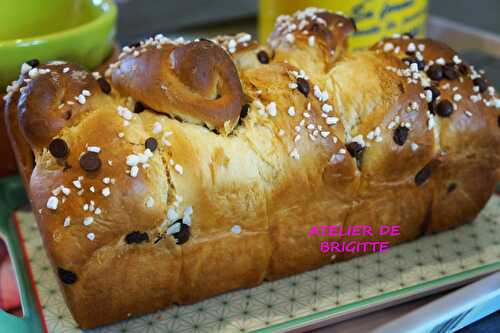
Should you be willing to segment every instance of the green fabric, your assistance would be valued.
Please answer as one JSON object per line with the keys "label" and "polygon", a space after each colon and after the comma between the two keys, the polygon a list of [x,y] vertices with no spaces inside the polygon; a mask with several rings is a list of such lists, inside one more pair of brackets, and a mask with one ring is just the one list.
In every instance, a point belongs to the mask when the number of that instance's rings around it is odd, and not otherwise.
{"label": "green fabric", "polygon": [[12,315],[0,310],[0,332],[32,333],[43,332],[43,326],[37,308],[34,294],[27,269],[24,264],[22,248],[12,217],[13,211],[18,207],[27,203],[26,195],[20,178],[16,176],[0,179],[0,235],[6,241],[10,256],[15,269],[23,311],[23,317],[21,318]]}

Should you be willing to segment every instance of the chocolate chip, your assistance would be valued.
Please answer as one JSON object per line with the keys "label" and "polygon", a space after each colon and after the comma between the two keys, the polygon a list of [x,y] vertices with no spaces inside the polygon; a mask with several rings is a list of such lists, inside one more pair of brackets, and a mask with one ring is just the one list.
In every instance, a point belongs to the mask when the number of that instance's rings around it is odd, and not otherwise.
{"label": "chocolate chip", "polygon": [[417,60],[417,62],[416,62],[418,66],[418,70],[420,71],[424,70],[424,68],[425,66],[423,61]]}
{"label": "chocolate chip", "polygon": [[33,68],[38,67],[40,65],[40,61],[37,59],[31,59],[33,60],[26,61],[26,65],[27,64]]}
{"label": "chocolate chip", "polygon": [[435,115],[436,114],[437,104],[435,100],[432,100],[434,101],[428,103],[428,107],[431,114]]}
{"label": "chocolate chip", "polygon": [[61,281],[66,284],[73,284],[78,280],[77,276],[74,272],[67,270],[64,269],[60,267],[58,267],[58,275]]}
{"label": "chocolate chip", "polygon": [[362,145],[357,142],[351,142],[346,145],[346,148],[352,157],[356,159],[357,164],[358,168],[361,166],[362,158],[365,149]]}
{"label": "chocolate chip", "polygon": [[453,183],[449,184],[449,185],[447,189],[447,193],[450,193],[455,191],[457,187],[456,183]]}
{"label": "chocolate chip", "polygon": [[487,85],[484,79],[480,78],[476,78],[473,80],[473,84],[479,88],[479,92],[483,92],[486,91],[487,87]]}
{"label": "chocolate chip", "polygon": [[91,172],[99,170],[101,166],[101,161],[97,153],[93,152],[85,152],[80,158],[79,162],[82,169],[88,172]]}
{"label": "chocolate chip", "polygon": [[442,66],[437,64],[433,64],[428,68],[427,72],[426,72],[430,79],[438,81],[442,79],[443,79],[443,68]]}
{"label": "chocolate chip", "polygon": [[131,48],[135,48],[140,46],[141,45],[140,41],[138,41],[133,43],[132,43],[128,45],[130,49]]}
{"label": "chocolate chip", "polygon": [[182,222],[182,220],[180,220],[175,223],[180,223],[180,231],[176,233],[172,234],[172,235],[176,240],[177,245],[181,245],[185,243],[189,240],[190,236],[190,227]]}
{"label": "chocolate chip", "polygon": [[149,151],[153,152],[157,149],[158,143],[156,139],[152,137],[149,137],[145,142],[145,148],[151,150]]}
{"label": "chocolate chip", "polygon": [[135,104],[134,109],[134,113],[139,113],[143,112],[146,108],[144,104],[138,101]]}
{"label": "chocolate chip", "polygon": [[412,57],[406,57],[402,59],[408,66],[412,64],[412,63],[416,63],[417,65],[418,70],[420,71],[424,69],[424,62],[417,59],[418,58]]}
{"label": "chocolate chip", "polygon": [[437,104],[436,111],[437,114],[442,117],[449,117],[453,112],[454,111],[452,103],[447,100],[442,100]]}
{"label": "chocolate chip", "polygon": [[452,65],[447,65],[449,64],[445,65],[443,69],[443,73],[444,77],[450,80],[455,80],[458,78],[458,74],[457,72]]}
{"label": "chocolate chip", "polygon": [[257,57],[260,63],[263,64],[268,64],[269,62],[269,57],[267,53],[264,51],[262,50],[257,53]]}
{"label": "chocolate chip", "polygon": [[314,22],[311,26],[311,31],[314,32],[318,32],[320,29],[320,27],[318,23]]}
{"label": "chocolate chip", "polygon": [[498,126],[500,127],[500,114],[497,119]]}
{"label": "chocolate chip", "polygon": [[243,105],[240,113],[240,119],[246,117],[250,108],[250,105],[247,103]]}
{"label": "chocolate chip", "polygon": [[306,97],[308,96],[310,89],[309,84],[307,80],[301,77],[299,77],[296,82],[297,84],[297,89]]}
{"label": "chocolate chip", "polygon": [[406,141],[409,133],[409,129],[407,127],[403,126],[399,126],[394,132],[393,138],[396,144],[400,145],[401,147]]}
{"label": "chocolate chip", "polygon": [[354,30],[354,32],[355,32],[359,31],[357,29],[356,23],[354,19],[355,18],[350,17],[352,18],[349,19],[351,23]]}
{"label": "chocolate chip", "polygon": [[360,144],[359,143],[354,141],[355,142],[348,143],[346,146],[347,149],[351,156],[356,158],[361,154],[364,149],[364,147]]}
{"label": "chocolate chip", "polygon": [[428,87],[424,88],[424,90],[430,90],[432,94],[432,100],[435,100],[439,95],[440,97],[440,93],[439,89],[433,86]]}
{"label": "chocolate chip", "polygon": [[103,78],[98,78],[97,81],[103,93],[108,94],[111,92],[111,87],[107,80]]}
{"label": "chocolate chip", "polygon": [[464,74],[468,74],[469,71],[468,66],[463,63],[461,63],[458,65],[458,69],[460,73],[466,75]]}
{"label": "chocolate chip", "polygon": [[126,235],[125,240],[126,243],[129,244],[138,244],[144,242],[149,242],[149,237],[147,233],[146,232],[134,231]]}
{"label": "chocolate chip", "polygon": [[417,186],[421,186],[422,184],[426,182],[426,180],[430,177],[432,172],[432,168],[431,163],[428,163],[425,167],[418,172],[415,177],[415,182]]}
{"label": "chocolate chip", "polygon": [[48,148],[50,153],[56,158],[64,158],[68,155],[69,151],[68,145],[66,143],[63,139],[57,138],[53,140],[49,144]]}

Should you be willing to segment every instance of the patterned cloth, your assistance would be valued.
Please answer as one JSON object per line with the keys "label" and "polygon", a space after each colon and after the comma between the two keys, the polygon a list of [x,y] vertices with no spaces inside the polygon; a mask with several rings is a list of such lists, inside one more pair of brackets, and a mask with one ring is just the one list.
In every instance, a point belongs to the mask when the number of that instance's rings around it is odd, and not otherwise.
{"label": "patterned cloth", "polygon": [[[20,304],[19,295],[15,278],[12,265],[8,256],[8,252],[4,242],[0,238],[0,308],[9,312],[16,315],[21,316],[22,312]],[[486,222],[487,220],[494,225],[498,225],[499,222],[498,217],[500,214],[500,201],[497,197],[493,197],[497,200],[491,200],[489,206],[490,210],[486,209],[482,212],[482,222]],[[464,239],[453,246],[464,247],[459,244],[469,244],[478,243],[475,245],[489,246],[487,245],[499,244],[491,241],[495,239],[498,236],[491,235],[491,231],[495,231],[500,232],[499,229],[495,228],[485,233],[478,232],[480,234],[492,236],[489,240],[487,236],[482,236],[477,239],[477,234],[473,240],[474,241]],[[24,230],[23,234],[27,235],[31,234],[38,237],[30,237],[32,240],[27,243],[34,245],[32,246],[38,245],[37,251],[31,251],[33,256],[33,252],[40,253],[41,245],[41,241],[37,232],[36,233],[37,229],[34,221],[31,221],[31,228],[24,224]],[[466,225],[458,229],[458,230],[440,234],[433,237],[442,238],[451,238],[445,234],[455,233],[462,229],[467,229],[463,231],[465,232],[459,233],[463,236],[469,236],[476,233],[472,230],[468,230],[478,226],[478,221],[474,225]],[[492,258],[488,258],[485,262],[484,260],[486,258],[482,258],[480,254],[485,252],[490,254],[490,256],[493,254],[493,261],[500,259],[500,252],[496,253],[491,253],[492,251],[486,251],[483,247],[480,252],[478,249],[475,253],[470,249],[469,253],[474,253],[475,259],[480,260],[479,263],[482,264],[489,262]],[[51,304],[49,294],[51,295],[52,288],[40,288],[43,290],[47,290],[50,292],[42,294],[42,304],[46,305]],[[48,261],[45,257],[45,253],[42,251],[41,255],[46,260],[42,262],[42,268],[38,270],[35,270],[35,273],[46,272],[51,270],[48,267]],[[126,321],[111,327],[119,328],[122,326],[124,327],[133,326],[142,320],[138,319],[135,320]],[[426,272],[422,271],[426,275],[432,275],[435,273],[437,274],[439,270],[437,266],[433,266],[427,267],[427,264],[426,267],[420,267],[420,269],[426,268]],[[428,248],[432,248],[428,242],[434,243],[430,240],[430,236],[427,240],[421,239],[418,243],[424,243],[420,248],[426,248],[428,252],[434,252]],[[73,326],[74,324],[69,316],[69,313],[66,313],[68,309],[64,306],[60,308],[63,309],[65,319],[69,327]],[[407,244],[400,247],[400,249],[407,248],[413,248],[417,243],[417,241],[412,244]],[[54,294],[56,294],[58,301],[62,303],[62,297],[54,287]],[[180,308],[175,309],[171,309],[163,312],[167,314],[171,312],[180,311]],[[496,251],[500,251],[500,247],[497,245],[492,248],[487,249],[489,250],[496,249]],[[468,262],[467,265],[472,267],[478,264],[473,262]],[[55,320],[48,323],[59,327],[57,324],[57,320],[54,319]],[[223,295],[216,298],[218,299],[224,299],[230,296],[227,295]],[[54,282],[54,277],[50,276],[46,280]],[[285,280],[281,280],[281,282],[277,282],[274,284],[286,284]],[[415,263],[411,262],[408,266],[415,268]],[[496,201],[496,208],[492,207],[493,202],[491,201]],[[361,290],[361,283],[358,287],[353,289]],[[153,318],[153,314],[149,316],[145,316],[145,318]],[[298,277],[292,278],[286,280],[293,281]],[[357,272],[356,276],[361,276],[364,274],[358,274],[361,272]],[[440,244],[443,240],[436,242],[436,244]],[[192,307],[183,307],[182,309],[188,309]],[[69,330],[72,332],[79,332],[76,330]],[[312,275],[307,273],[302,276]],[[451,244],[449,240],[445,244]],[[436,278],[436,276],[433,276],[429,279]],[[342,265],[349,265],[346,263],[342,263]],[[500,185],[497,189],[497,194],[500,187]],[[491,214],[493,210],[496,214]],[[327,276],[331,277],[331,274],[327,274]],[[263,285],[259,289],[265,288]],[[211,302],[215,302],[215,297]],[[392,262],[393,261],[398,258],[393,258]],[[366,288],[366,284],[362,284]],[[320,310],[312,308],[316,311]],[[59,315],[55,316],[55,317],[59,318]],[[306,284],[311,286],[311,283]],[[369,279],[373,282],[372,278]],[[453,259],[452,257],[447,259]],[[48,281],[47,284],[51,284]],[[249,293],[252,290],[248,290]],[[154,320],[159,322],[160,320]],[[160,312],[161,317],[162,312]],[[35,261],[39,262],[40,260]],[[339,293],[339,290],[336,291]],[[206,303],[210,303],[210,301]],[[474,230],[479,231],[481,230]],[[160,327],[164,328],[163,326]],[[37,286],[39,288],[41,287]],[[304,291],[300,290],[302,292]],[[237,295],[239,294],[235,293]]]}
{"label": "patterned cloth", "polygon": [[[488,271],[500,268],[500,197],[493,197],[474,222],[440,233],[419,238],[418,240],[400,245],[383,254],[370,254],[352,260],[325,266],[313,271],[266,283],[254,288],[235,291],[214,297],[192,305],[171,307],[154,313],[85,332],[90,333],[149,332],[191,332],[236,333],[256,330],[274,325],[273,329],[296,324],[303,319],[322,318],[333,314],[342,315],[389,301],[394,298],[404,297],[416,290],[422,290],[431,283],[438,287],[443,287],[454,281],[472,278]],[[84,333],[76,325],[65,303],[46,254],[43,250],[42,240],[32,212],[21,211],[14,214],[24,241],[27,259],[30,264],[47,329],[52,333]]]}

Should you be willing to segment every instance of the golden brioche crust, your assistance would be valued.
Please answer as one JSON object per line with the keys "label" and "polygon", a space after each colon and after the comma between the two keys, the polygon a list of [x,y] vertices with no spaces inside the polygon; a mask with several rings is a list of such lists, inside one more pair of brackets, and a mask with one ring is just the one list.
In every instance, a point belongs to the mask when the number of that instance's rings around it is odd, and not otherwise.
{"label": "golden brioche crust", "polygon": [[197,124],[203,124],[224,134],[229,134],[237,123],[243,103],[243,94],[235,65],[224,50],[211,41],[203,40],[177,45],[159,39],[154,42],[149,43],[133,48],[121,57],[120,61],[110,66],[113,83],[122,94],[128,95],[159,112],[167,113],[182,120]]}
{"label": "golden brioche crust", "polygon": [[472,220],[485,204],[493,190],[500,161],[500,116],[498,96],[481,73],[464,63],[454,51],[439,42],[404,35],[384,40],[370,50],[350,53],[346,49],[347,34],[355,29],[352,20],[314,8],[280,19],[268,45],[260,45],[245,35],[189,42],[173,41],[161,36],[124,49],[117,62],[110,66],[105,77],[89,74],[72,65],[58,63],[24,69],[20,78],[9,90],[4,116],[45,244],[70,309],[79,326],[87,328],[147,313],[174,303],[187,304],[233,289],[252,287],[269,280],[309,270],[331,262],[350,258],[350,253],[321,253],[319,244],[328,237],[307,237],[312,226],[400,225],[401,234],[396,237],[373,237],[369,240],[388,240],[392,245]]}

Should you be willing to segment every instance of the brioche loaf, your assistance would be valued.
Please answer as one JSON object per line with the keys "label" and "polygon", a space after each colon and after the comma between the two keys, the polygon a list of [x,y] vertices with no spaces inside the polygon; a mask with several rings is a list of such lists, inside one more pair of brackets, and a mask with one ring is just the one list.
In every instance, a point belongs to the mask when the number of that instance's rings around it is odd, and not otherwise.
{"label": "brioche loaf", "polygon": [[320,267],[328,263],[349,258],[353,254],[320,253],[319,244],[328,237],[307,237],[312,226],[400,225],[400,236],[370,238],[390,241],[392,245],[472,220],[485,204],[493,190],[500,161],[500,113],[498,96],[481,71],[464,63],[458,54],[441,42],[404,35],[386,39],[366,51],[348,52],[347,35],[356,29],[353,20],[317,9],[308,9],[291,16],[280,17],[268,44],[259,44],[247,34],[219,37],[212,40],[174,41],[160,35],[124,48],[117,62],[110,65],[105,74],[89,73],[75,65],[58,62],[32,67],[25,63],[19,80],[8,90],[5,118],[16,156],[45,244],[71,312],[81,327],[88,328],[147,313],[174,304],[189,304],[232,289],[253,287],[263,282]]}

